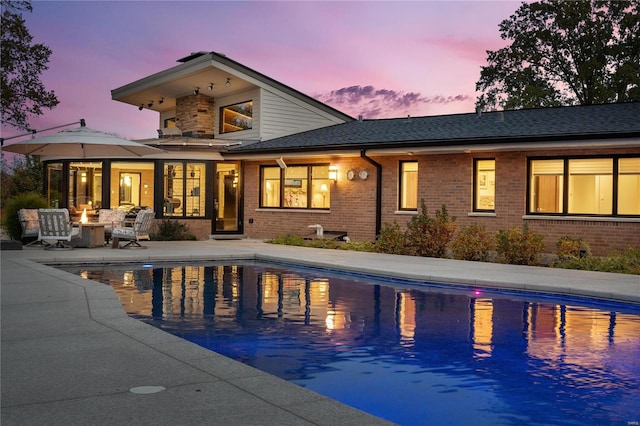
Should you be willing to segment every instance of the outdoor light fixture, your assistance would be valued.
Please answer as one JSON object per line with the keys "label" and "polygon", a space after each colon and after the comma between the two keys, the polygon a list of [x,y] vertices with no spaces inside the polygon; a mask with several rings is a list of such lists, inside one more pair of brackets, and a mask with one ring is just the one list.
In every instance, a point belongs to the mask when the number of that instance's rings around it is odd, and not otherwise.
{"label": "outdoor light fixture", "polygon": [[335,182],[337,181],[338,171],[337,167],[335,166],[329,166],[329,179]]}
{"label": "outdoor light fixture", "polygon": [[278,164],[281,169],[286,169],[287,167],[286,163],[285,162],[281,156],[280,158],[276,159],[277,164]]}
{"label": "outdoor light fixture", "polygon": [[162,104],[164,102],[164,98],[163,97],[159,99],[158,104]]}
{"label": "outdoor light fixture", "polygon": [[147,103],[148,108],[151,108],[153,105],[153,101],[149,101],[148,105]]}
{"label": "outdoor light fixture", "polygon": [[212,91],[214,86],[214,83],[210,83],[210,84],[211,85],[207,86],[207,90],[210,91]]}
{"label": "outdoor light fixture", "polygon": [[230,87],[231,86],[231,82],[229,77],[228,79],[227,77],[225,85],[226,87]]}
{"label": "outdoor light fixture", "polygon": [[138,111],[142,111],[144,107],[144,106],[145,105],[141,104],[138,109],[140,110]]}
{"label": "outdoor light fixture", "polygon": [[199,87],[196,87],[193,92],[195,94],[193,95],[198,95],[199,93]]}

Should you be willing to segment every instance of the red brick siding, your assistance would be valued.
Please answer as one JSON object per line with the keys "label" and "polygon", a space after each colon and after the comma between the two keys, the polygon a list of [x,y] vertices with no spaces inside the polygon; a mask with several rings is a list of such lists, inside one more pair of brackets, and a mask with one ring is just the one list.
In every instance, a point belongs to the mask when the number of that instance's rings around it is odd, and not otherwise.
{"label": "red brick siding", "polygon": [[[640,248],[640,219],[636,222],[580,220],[576,221],[535,219],[522,219],[526,212],[527,152],[509,152],[507,153],[426,155],[370,157],[382,165],[382,222],[396,222],[404,227],[410,216],[397,213],[398,175],[399,160],[418,161],[418,185],[419,197],[425,200],[427,211],[431,215],[445,203],[450,215],[456,217],[459,228],[474,223],[482,224],[491,232],[516,226],[520,227],[526,222],[532,231],[543,234],[548,252],[553,252],[558,239],[563,236],[582,238],[589,243],[594,254],[605,254],[615,250],[623,250],[629,246]],[[270,238],[287,234],[305,235],[313,232],[306,227],[319,222],[326,230],[345,230],[354,241],[375,240],[375,214],[376,168],[363,158],[333,158],[329,162],[339,168],[339,178],[331,189],[331,213],[295,212],[283,210],[257,211],[259,199],[259,162],[245,162],[244,231],[250,238]],[[496,191],[495,216],[469,216],[473,206],[473,158],[496,158]],[[594,155],[593,150],[563,151],[544,151],[547,156],[578,155]],[[351,169],[369,171],[369,178],[364,181],[357,177],[352,181],[346,180],[346,172]],[[639,149],[609,150],[607,154],[640,153]],[[312,164],[328,160],[307,160],[300,158],[289,162]],[[253,224],[249,224],[249,218],[253,219]]]}

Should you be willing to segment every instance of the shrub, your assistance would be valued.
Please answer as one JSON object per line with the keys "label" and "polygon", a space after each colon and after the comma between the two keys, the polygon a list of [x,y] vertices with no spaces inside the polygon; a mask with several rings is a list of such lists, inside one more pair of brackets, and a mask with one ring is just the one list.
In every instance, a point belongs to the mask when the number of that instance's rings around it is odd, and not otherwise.
{"label": "shrub", "polygon": [[492,236],[488,233],[483,225],[473,224],[461,229],[457,234],[451,245],[451,251],[455,259],[473,261],[481,261],[486,262],[489,258],[489,252],[494,248],[494,242]]}
{"label": "shrub", "polygon": [[20,240],[22,233],[22,229],[18,215],[18,211],[23,208],[33,209],[38,208],[43,208],[47,207],[47,201],[43,196],[37,193],[30,192],[16,195],[6,200],[3,212],[2,224],[8,235],[15,240]]}
{"label": "shrub", "polygon": [[541,254],[544,248],[543,236],[535,233],[529,230],[525,223],[521,231],[517,226],[505,231],[497,231],[496,236],[496,250],[501,262],[506,263],[520,265],[539,265],[541,261]]}
{"label": "shrub", "polygon": [[266,240],[267,243],[278,244],[282,245],[303,246],[305,245],[305,240],[301,237],[293,235],[285,235],[283,236],[279,236],[275,238],[270,240]]}
{"label": "shrub", "polygon": [[559,238],[556,244],[557,249],[556,254],[560,260],[565,260],[571,258],[590,256],[591,252],[590,245],[580,238],[576,239],[566,236]]}
{"label": "shrub", "polygon": [[457,226],[456,219],[449,217],[445,204],[435,212],[435,217],[429,217],[427,211],[424,200],[422,198],[421,203],[420,213],[412,218],[407,224],[406,239],[406,253],[412,255],[428,257],[445,257],[448,244],[450,243],[455,233]]}
{"label": "shrub", "polygon": [[391,223],[385,222],[382,228],[377,240],[374,244],[374,251],[379,253],[394,254],[404,254],[405,250],[405,234],[401,230],[399,225],[395,222]]}
{"label": "shrub", "polygon": [[157,226],[158,232],[152,235],[152,240],[167,241],[196,240],[196,237],[191,232],[188,225],[177,220],[162,220]]}
{"label": "shrub", "polygon": [[369,241],[360,242],[351,241],[347,242],[344,242],[336,248],[343,250],[357,251],[366,252],[375,252],[376,248],[375,244]]}
{"label": "shrub", "polygon": [[305,240],[303,245],[308,247],[319,248],[334,249],[338,248],[341,243],[335,240],[331,239],[314,239],[310,240]]}
{"label": "shrub", "polygon": [[623,252],[615,252],[605,257],[569,257],[554,263],[554,267],[569,269],[574,269],[594,271],[633,274],[640,275],[640,249],[630,248]]}

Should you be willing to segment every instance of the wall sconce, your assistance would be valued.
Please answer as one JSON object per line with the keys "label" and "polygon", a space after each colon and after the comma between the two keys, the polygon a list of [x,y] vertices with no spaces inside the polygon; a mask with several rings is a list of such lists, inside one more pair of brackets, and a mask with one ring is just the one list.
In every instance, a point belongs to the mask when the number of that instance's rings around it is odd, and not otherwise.
{"label": "wall sconce", "polygon": [[338,168],[335,166],[329,166],[329,179],[335,182],[337,181],[338,173]]}
{"label": "wall sconce", "polygon": [[193,92],[194,95],[198,95],[199,93],[199,87],[196,87]]}
{"label": "wall sconce", "polygon": [[225,85],[227,88],[231,86],[231,83],[230,78],[227,78],[225,84]]}
{"label": "wall sconce", "polygon": [[207,90],[210,91],[212,91],[214,86],[214,83],[209,83],[211,84],[207,86]]}
{"label": "wall sconce", "polygon": [[164,102],[164,98],[163,97],[159,99],[158,104],[162,104]]}
{"label": "wall sconce", "polygon": [[144,105],[142,104],[138,107],[139,111],[142,111],[144,107]]}
{"label": "wall sconce", "polygon": [[153,105],[153,101],[151,101],[147,104],[148,108],[151,108]]}

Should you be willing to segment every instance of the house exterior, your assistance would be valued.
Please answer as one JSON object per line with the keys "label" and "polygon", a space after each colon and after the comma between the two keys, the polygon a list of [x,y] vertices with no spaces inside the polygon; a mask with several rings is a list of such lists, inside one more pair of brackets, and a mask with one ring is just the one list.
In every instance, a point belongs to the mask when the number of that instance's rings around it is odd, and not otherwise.
{"label": "house exterior", "polygon": [[355,119],[215,52],[198,52],[178,61],[179,65],[113,90],[111,98],[139,109],[153,109],[159,113],[158,138],[141,141],[167,150],[164,154],[129,159],[55,160],[47,163],[47,194],[51,204],[60,199],[60,205],[111,208],[144,205],[154,207],[157,219],[177,219],[187,223],[199,238],[229,234],[261,239],[286,234],[311,235],[316,224],[358,241],[374,240],[385,222],[403,225],[418,211],[422,199],[431,214],[444,204],[461,227],[475,222],[493,231],[527,224],[531,230],[543,234],[549,252],[561,236],[585,239],[596,255],[640,245],[640,103],[631,103],[371,120]]}

